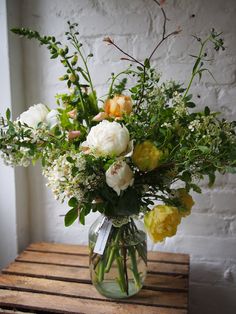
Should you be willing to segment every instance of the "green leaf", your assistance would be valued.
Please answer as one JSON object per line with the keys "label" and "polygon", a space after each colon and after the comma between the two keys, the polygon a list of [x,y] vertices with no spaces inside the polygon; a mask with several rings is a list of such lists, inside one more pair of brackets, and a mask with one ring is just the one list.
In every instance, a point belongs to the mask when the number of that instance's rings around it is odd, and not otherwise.
{"label": "green leaf", "polygon": [[210,114],[210,110],[208,106],[206,106],[204,110],[205,116],[209,116]]}
{"label": "green leaf", "polygon": [[192,72],[194,75],[196,71],[199,64],[201,60],[201,59],[202,58],[198,57],[195,63],[193,68]]}
{"label": "green leaf", "polygon": [[209,180],[208,186],[211,187],[213,186],[215,181],[216,177],[214,173],[210,173],[208,174]]}
{"label": "green leaf", "polygon": [[68,156],[67,155],[66,159],[68,162],[73,163],[74,161],[72,157]]}
{"label": "green leaf", "polygon": [[191,182],[191,173],[188,171],[184,171],[182,174],[181,179],[186,182]]}
{"label": "green leaf", "polygon": [[64,221],[65,226],[67,227],[73,224],[74,222],[78,217],[78,209],[76,208],[71,208],[73,209],[69,210],[65,216]]}
{"label": "green leaf", "polygon": [[144,63],[145,67],[149,69],[150,67],[150,62],[148,58],[146,59],[145,59]]}
{"label": "green leaf", "polygon": [[198,146],[198,149],[203,153],[209,153],[210,151],[210,149],[206,146]]}
{"label": "green leaf", "polygon": [[120,196],[117,206],[117,215],[121,216],[123,215],[127,215],[138,214],[139,210],[140,204],[139,198],[136,191],[134,189],[130,188],[128,188],[124,193],[122,196]]}
{"label": "green leaf", "polygon": [[72,197],[68,202],[68,204],[70,207],[77,208],[78,206],[78,200],[74,197]]}
{"label": "green leaf", "polygon": [[226,168],[226,172],[234,174],[236,173],[236,167],[227,166]]}
{"label": "green leaf", "polygon": [[10,120],[11,114],[9,107],[6,111],[6,116],[7,120]]}
{"label": "green leaf", "polygon": [[188,108],[192,108],[196,107],[196,104],[192,102],[187,102],[186,105]]}
{"label": "green leaf", "polygon": [[193,95],[192,97],[192,94],[187,95],[184,99],[186,102],[187,102],[192,99]]}
{"label": "green leaf", "polygon": [[85,223],[85,212],[83,208],[80,212],[79,216],[79,220],[82,225],[86,224]]}
{"label": "green leaf", "polygon": [[191,187],[193,190],[194,191],[197,193],[201,193],[202,192],[200,187],[199,186],[195,184],[191,184]]}

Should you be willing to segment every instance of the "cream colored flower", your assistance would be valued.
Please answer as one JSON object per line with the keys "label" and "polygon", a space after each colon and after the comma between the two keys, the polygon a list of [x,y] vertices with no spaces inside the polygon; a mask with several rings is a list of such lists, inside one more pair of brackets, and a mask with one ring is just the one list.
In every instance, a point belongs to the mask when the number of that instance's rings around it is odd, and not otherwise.
{"label": "cream colored flower", "polygon": [[133,173],[131,169],[127,163],[121,160],[116,162],[112,164],[106,172],[106,181],[107,185],[113,189],[118,195],[119,196],[121,191],[126,189],[130,186],[132,186],[134,181],[133,174]]}
{"label": "cream colored flower", "polygon": [[47,115],[45,119],[46,124],[48,125],[50,129],[54,128],[57,124],[58,126],[59,120],[58,115],[59,115],[58,111],[54,109],[50,111]]}
{"label": "cream colored flower", "polygon": [[23,124],[27,124],[29,127],[36,128],[40,122],[45,122],[45,120],[49,112],[49,111],[45,105],[43,104],[37,104],[32,106],[28,109],[28,110],[22,113],[17,120],[21,122]]}
{"label": "cream colored flower", "polygon": [[95,126],[91,128],[91,129],[87,137],[86,142],[82,143],[82,149],[86,148],[90,150],[93,154],[98,155],[119,156],[126,151],[129,145],[129,133],[126,127],[114,121],[110,122],[105,120]]}

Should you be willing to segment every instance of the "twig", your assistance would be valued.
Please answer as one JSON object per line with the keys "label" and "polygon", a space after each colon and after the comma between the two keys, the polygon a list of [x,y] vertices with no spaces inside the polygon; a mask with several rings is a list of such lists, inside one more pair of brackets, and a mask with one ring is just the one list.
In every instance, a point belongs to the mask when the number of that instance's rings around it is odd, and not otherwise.
{"label": "twig", "polygon": [[115,43],[110,37],[105,37],[103,41],[107,42],[107,43],[112,45],[121,52],[128,57],[128,59],[124,58],[121,59],[125,60],[132,61],[139,64],[140,66],[145,67],[143,63],[139,61],[135,58],[126,52],[117,45]]}
{"label": "twig", "polygon": [[173,35],[179,34],[181,30],[180,29],[176,29],[178,30],[172,32],[167,35],[166,34],[166,24],[168,19],[166,15],[165,11],[161,5],[159,1],[155,0],[153,0],[160,8],[163,15],[164,20],[163,22],[163,26],[162,37],[160,41],[159,41],[150,55],[148,59],[150,61],[156,51],[163,42],[168,38]]}

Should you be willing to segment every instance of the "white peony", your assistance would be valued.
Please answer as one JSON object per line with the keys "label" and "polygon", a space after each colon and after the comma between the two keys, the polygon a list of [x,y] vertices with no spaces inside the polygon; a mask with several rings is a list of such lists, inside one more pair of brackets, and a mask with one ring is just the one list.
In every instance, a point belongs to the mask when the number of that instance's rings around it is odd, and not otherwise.
{"label": "white peony", "polygon": [[119,196],[121,191],[126,189],[130,186],[132,186],[134,181],[133,174],[132,170],[131,169],[127,163],[123,161],[118,161],[114,163],[113,163],[106,172],[106,181],[107,185],[113,189],[118,195]]}
{"label": "white peony", "polygon": [[47,115],[45,119],[46,124],[48,125],[50,129],[54,128],[59,122],[58,113],[58,111],[54,109],[50,111]]}
{"label": "white peony", "polygon": [[49,111],[45,105],[41,104],[37,104],[32,106],[28,109],[28,110],[22,113],[18,119],[22,124],[27,124],[29,127],[36,128],[40,122],[44,122],[46,118]]}
{"label": "white peony", "polygon": [[118,156],[125,152],[129,145],[129,133],[126,127],[121,125],[115,121],[111,122],[104,120],[95,126],[91,128],[86,141],[82,145],[83,147],[87,147],[91,150],[96,154],[105,155],[113,155]]}

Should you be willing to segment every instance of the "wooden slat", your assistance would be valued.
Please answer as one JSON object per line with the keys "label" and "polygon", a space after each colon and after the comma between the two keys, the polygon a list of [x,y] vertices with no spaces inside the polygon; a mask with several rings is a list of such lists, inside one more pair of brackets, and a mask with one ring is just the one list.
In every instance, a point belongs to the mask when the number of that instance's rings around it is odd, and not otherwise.
{"label": "wooden slat", "polygon": [[107,299],[99,294],[91,283],[88,265],[88,248],[85,246],[48,243],[33,243],[21,254],[17,257],[15,262],[11,263],[8,267],[4,269],[0,275],[0,314],[3,307],[12,314],[15,310],[30,313],[37,311],[51,313],[80,313],[89,314],[120,313],[171,314],[187,314],[188,300],[188,290],[189,256],[185,254],[180,254],[160,252],[148,252],[148,272],[143,289],[136,295],[130,298],[118,300]]}
{"label": "wooden slat", "polygon": [[[66,244],[54,243],[49,243],[42,242],[38,243],[33,243],[26,249],[29,250],[45,252],[62,253],[68,254],[83,255],[88,255],[89,251],[87,246],[77,245]],[[175,263],[179,263],[188,264],[189,262],[189,256],[190,255],[186,254],[163,252],[148,252],[148,259],[154,261],[159,261]]]}
{"label": "wooden slat", "polygon": [[[68,266],[73,266],[88,267],[89,263],[88,256],[81,256],[79,257],[75,255],[67,254],[50,253],[46,253],[31,251],[25,251],[15,259],[17,260],[15,261],[28,262],[45,263],[50,264]],[[188,265],[179,264],[165,263],[152,262],[148,262],[148,271],[154,273],[176,274],[187,275],[188,273]]]}
{"label": "wooden slat", "polygon": [[[101,300],[107,300],[105,297],[101,296],[91,284],[74,283],[37,278],[9,275],[2,275],[0,278],[0,288],[5,288],[25,291],[46,293],[67,296],[73,297],[77,297]],[[186,293],[174,292],[164,292],[142,289],[139,294],[127,299],[120,300],[119,302],[128,303],[132,303],[144,305],[167,306],[173,308],[187,308],[187,298]]]}
{"label": "wooden slat", "polygon": [[132,304],[128,304],[113,302],[106,302],[106,308],[104,301],[94,300],[89,300],[77,298],[66,297],[54,295],[49,295],[41,293],[39,294],[27,292],[19,291],[15,291],[0,289],[0,306],[10,307],[15,307],[19,309],[42,310],[55,313],[74,313],[97,314],[115,314],[135,314],[148,314],[187,314],[186,310],[179,309],[175,309],[160,307],[148,306]]}
{"label": "wooden slat", "polygon": [[[23,312],[15,310],[11,310],[0,308],[0,313],[9,314],[26,314],[25,310],[24,312]],[[27,314],[35,314],[35,311],[34,313],[32,312],[27,311]]]}
{"label": "wooden slat", "polygon": [[88,268],[73,267],[65,266],[52,265],[32,263],[16,262],[10,264],[7,268],[3,269],[2,272],[3,273],[26,275],[37,277],[46,278],[52,279],[67,280],[78,282],[88,282],[90,277]]}
{"label": "wooden slat", "polygon": [[[6,274],[14,274],[30,276],[62,280],[78,282],[83,282],[90,283],[90,278],[89,269],[87,268],[74,267],[53,265],[32,263],[19,262],[15,262],[11,264],[6,268],[1,271]],[[171,275],[152,274],[148,274],[145,282],[145,286],[150,289],[154,287],[158,288],[175,289],[186,289],[188,283],[187,278],[181,276]]]}

